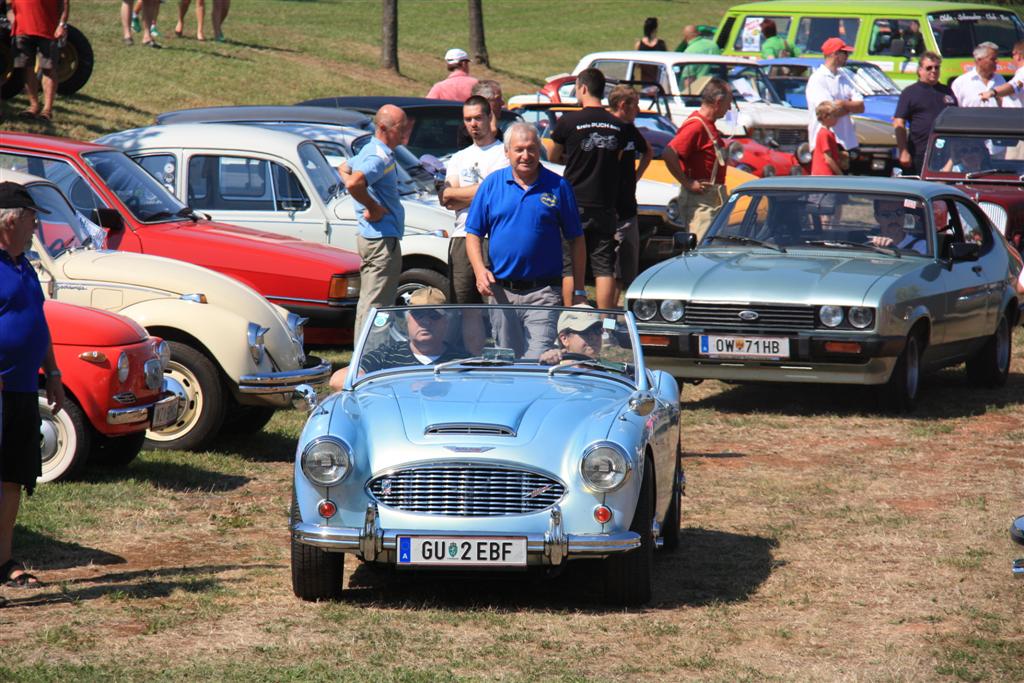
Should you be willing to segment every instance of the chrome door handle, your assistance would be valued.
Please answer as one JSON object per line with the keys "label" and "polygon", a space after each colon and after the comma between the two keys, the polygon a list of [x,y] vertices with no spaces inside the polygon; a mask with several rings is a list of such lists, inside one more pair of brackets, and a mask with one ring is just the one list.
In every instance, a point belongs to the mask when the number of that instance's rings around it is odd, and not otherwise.
{"label": "chrome door handle", "polygon": [[972,267],[972,271],[977,274],[981,274],[983,270],[982,266],[978,265],[976,265]]}

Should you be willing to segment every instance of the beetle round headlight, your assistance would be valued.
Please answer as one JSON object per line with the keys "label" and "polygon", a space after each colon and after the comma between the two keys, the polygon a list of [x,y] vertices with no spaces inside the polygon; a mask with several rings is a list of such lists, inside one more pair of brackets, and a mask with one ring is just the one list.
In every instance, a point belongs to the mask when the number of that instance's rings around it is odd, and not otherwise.
{"label": "beetle round headlight", "polygon": [[832,328],[838,327],[842,323],[844,315],[842,307],[838,306],[824,305],[819,310],[819,319],[824,326]]}
{"label": "beetle round headlight", "polygon": [[331,486],[340,482],[346,478],[351,470],[351,459],[348,447],[342,442],[331,437],[320,437],[310,442],[303,450],[301,458],[301,468],[306,477],[314,483],[323,486]]}
{"label": "beetle round headlight", "polygon": [[117,366],[117,375],[119,382],[125,382],[128,378],[130,367],[129,358],[126,352],[122,351],[118,357]]}
{"label": "beetle round headlight", "polygon": [[634,315],[640,320],[647,321],[653,319],[657,312],[657,303],[654,301],[643,299],[638,299],[634,301],[632,306]]}
{"label": "beetle round headlight", "polygon": [[859,329],[864,329],[869,327],[873,324],[874,312],[872,308],[855,306],[849,309],[848,315],[848,319],[851,325]]}
{"label": "beetle round headlight", "polygon": [[812,152],[809,146],[809,143],[804,142],[799,145],[796,151],[796,157],[800,164],[807,164],[811,162],[812,158]]}
{"label": "beetle round headlight", "polygon": [[170,360],[170,349],[169,344],[165,341],[161,341],[157,347],[157,354],[163,370],[166,370]]}
{"label": "beetle round headlight", "polygon": [[675,300],[666,300],[661,302],[660,307],[660,313],[665,320],[671,322],[676,322],[682,318],[684,311],[684,307],[681,301]]}
{"label": "beetle round headlight", "polygon": [[600,492],[607,492],[616,490],[624,483],[630,471],[629,462],[624,452],[617,446],[608,442],[603,442],[591,446],[585,454],[581,463],[581,474],[586,485],[593,490]]}
{"label": "beetle round headlight", "polygon": [[742,160],[744,153],[743,146],[738,142],[733,141],[727,148],[727,153],[730,160],[734,162],[738,162]]}

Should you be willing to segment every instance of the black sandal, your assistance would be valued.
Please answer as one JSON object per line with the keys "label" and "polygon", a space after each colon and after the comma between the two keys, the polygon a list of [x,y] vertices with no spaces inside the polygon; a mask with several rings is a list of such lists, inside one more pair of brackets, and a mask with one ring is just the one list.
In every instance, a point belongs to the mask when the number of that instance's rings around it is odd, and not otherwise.
{"label": "black sandal", "polygon": [[[19,562],[12,558],[2,565],[0,565],[0,575],[5,586],[15,588],[38,587],[43,584],[32,574],[25,570],[24,566]],[[21,573],[12,578],[12,574],[19,569]]]}

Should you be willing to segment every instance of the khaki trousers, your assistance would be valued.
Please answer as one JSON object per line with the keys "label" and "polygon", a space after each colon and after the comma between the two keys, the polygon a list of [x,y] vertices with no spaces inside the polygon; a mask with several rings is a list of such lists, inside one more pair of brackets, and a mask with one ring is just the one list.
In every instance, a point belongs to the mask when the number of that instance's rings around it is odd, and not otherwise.
{"label": "khaki trousers", "polygon": [[360,271],[360,293],[356,311],[356,317],[354,330],[355,340],[359,337],[367,314],[371,307],[379,307],[395,305],[399,280],[402,270],[402,256],[399,238],[389,237],[374,239],[369,239],[357,235],[357,250],[362,260]]}
{"label": "khaki trousers", "polygon": [[724,205],[727,193],[724,185],[716,184],[707,187],[702,193],[692,193],[680,187],[679,200],[679,206],[681,219],[688,231],[695,234],[699,243],[707,231],[719,210]]}

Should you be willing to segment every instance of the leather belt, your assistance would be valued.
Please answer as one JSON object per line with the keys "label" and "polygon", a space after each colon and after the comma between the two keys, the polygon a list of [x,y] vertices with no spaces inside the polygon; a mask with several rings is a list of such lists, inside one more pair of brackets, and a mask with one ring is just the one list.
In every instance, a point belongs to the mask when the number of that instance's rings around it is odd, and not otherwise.
{"label": "leather belt", "polygon": [[525,291],[537,289],[550,286],[560,288],[562,283],[561,278],[541,278],[543,279],[521,280],[497,280],[497,284],[504,289],[512,291]]}

